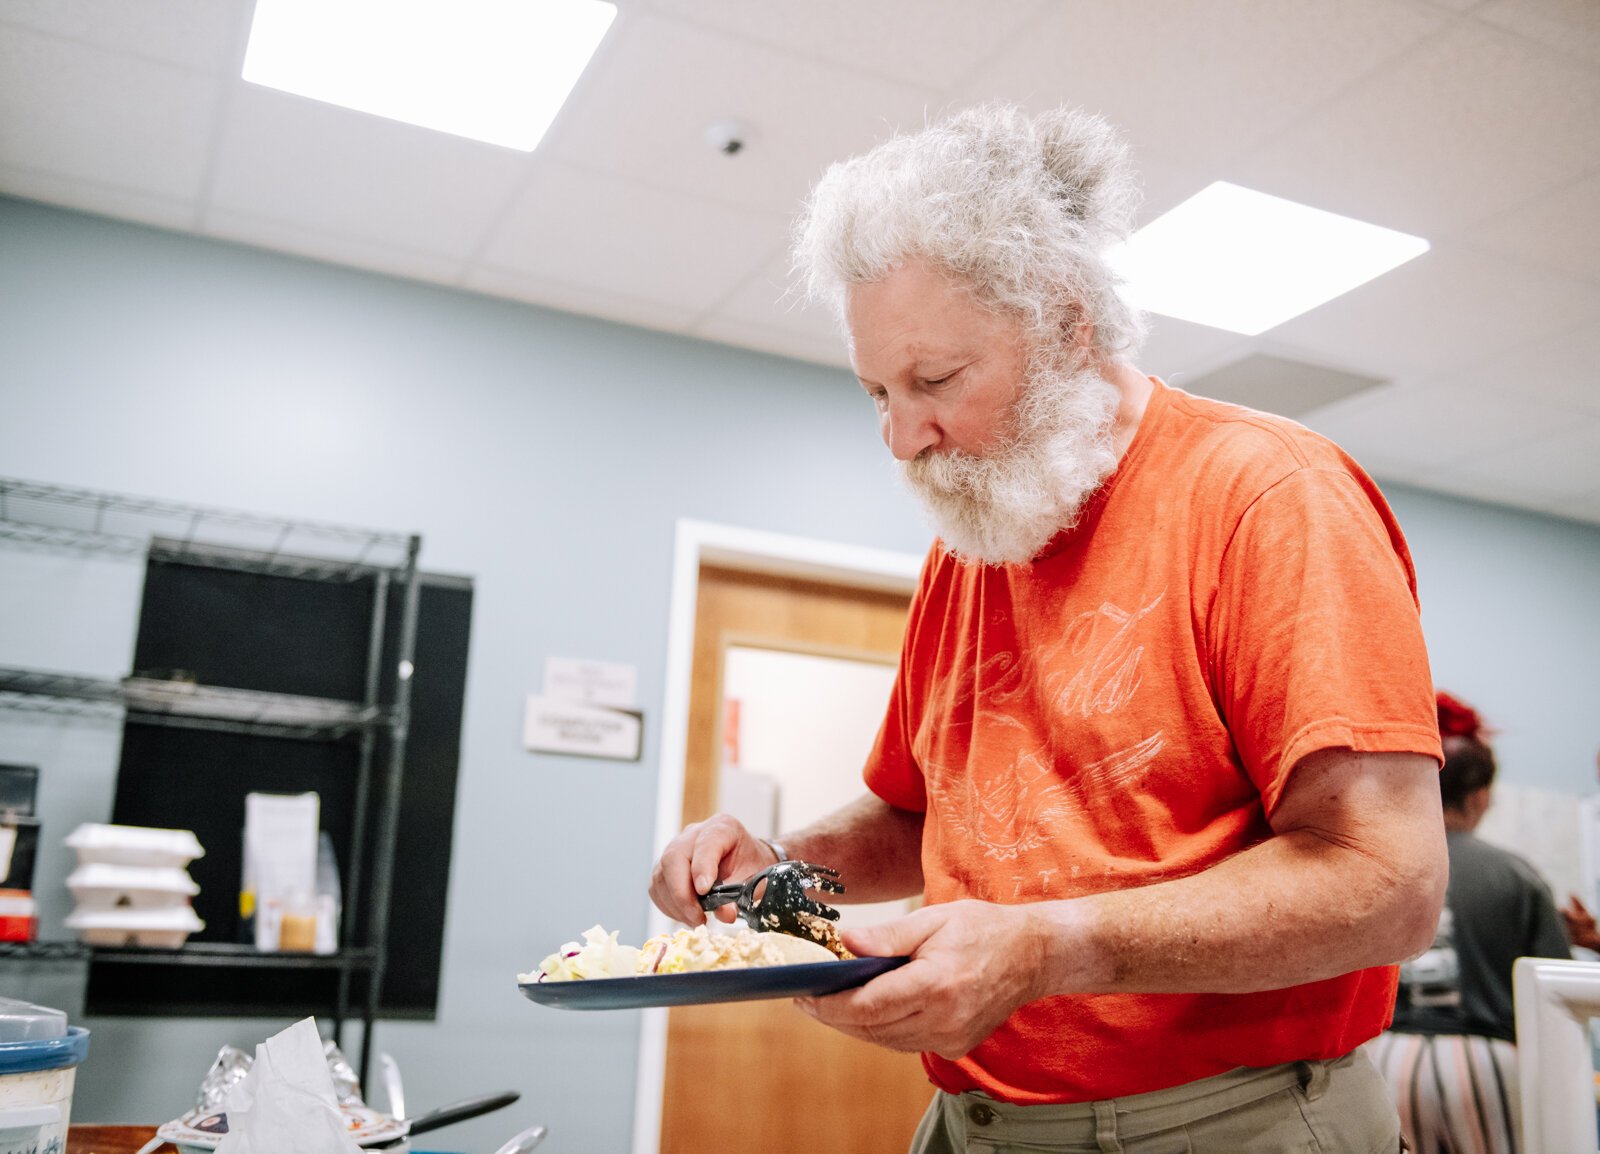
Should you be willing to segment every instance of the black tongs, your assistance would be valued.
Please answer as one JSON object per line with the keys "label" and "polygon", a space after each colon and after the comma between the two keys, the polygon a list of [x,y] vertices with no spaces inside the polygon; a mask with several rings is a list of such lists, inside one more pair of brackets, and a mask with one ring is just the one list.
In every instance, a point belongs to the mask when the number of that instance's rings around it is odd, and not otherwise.
{"label": "black tongs", "polygon": [[[809,897],[806,890],[820,890],[827,893],[844,893],[845,889],[836,870],[802,861],[785,860],[763,869],[745,881],[717,884],[698,899],[701,909],[710,911],[734,901],[742,919],[754,930],[780,932],[826,944],[835,933],[830,924],[841,917],[838,911]],[[758,898],[755,893],[763,884],[765,888]]]}

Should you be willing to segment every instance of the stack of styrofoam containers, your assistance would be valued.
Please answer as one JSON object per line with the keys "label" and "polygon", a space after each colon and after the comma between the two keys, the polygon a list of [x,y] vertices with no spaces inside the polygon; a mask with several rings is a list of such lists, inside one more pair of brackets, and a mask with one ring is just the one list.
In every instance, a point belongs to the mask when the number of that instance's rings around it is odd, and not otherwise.
{"label": "stack of styrofoam containers", "polygon": [[77,905],[64,923],[91,946],[181,947],[189,935],[205,927],[189,903],[200,890],[186,870],[189,862],[205,854],[192,831],[88,823],[78,827],[65,841],[77,854],[78,866],[66,881]]}

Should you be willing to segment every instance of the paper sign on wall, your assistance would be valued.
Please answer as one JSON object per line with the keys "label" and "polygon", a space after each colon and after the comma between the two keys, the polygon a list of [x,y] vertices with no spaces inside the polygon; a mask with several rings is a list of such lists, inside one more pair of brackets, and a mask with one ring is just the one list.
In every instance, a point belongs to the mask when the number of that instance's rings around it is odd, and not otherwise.
{"label": "paper sign on wall", "polygon": [[551,699],[630,710],[636,707],[637,669],[633,665],[618,663],[550,657],[546,664],[544,694]]}
{"label": "paper sign on wall", "polygon": [[524,744],[531,751],[636,761],[641,758],[642,715],[639,711],[563,700],[547,695],[528,695],[525,715]]}

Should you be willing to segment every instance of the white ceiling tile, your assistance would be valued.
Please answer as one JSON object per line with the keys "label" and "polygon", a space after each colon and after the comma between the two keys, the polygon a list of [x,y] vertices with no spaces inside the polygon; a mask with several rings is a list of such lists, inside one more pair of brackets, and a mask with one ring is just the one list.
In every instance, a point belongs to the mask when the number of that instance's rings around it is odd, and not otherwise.
{"label": "white ceiling tile", "polygon": [[242,63],[243,36],[250,17],[251,5],[211,0],[21,0],[0,0],[0,21],[111,50],[212,72]]}
{"label": "white ceiling tile", "polygon": [[923,88],[943,89],[1025,27],[1028,20],[1047,7],[1039,0],[986,0],[980,5],[967,0],[879,0],[865,5],[856,0],[815,0],[799,5],[706,4],[703,0],[653,0],[652,7],[661,13],[834,64],[871,72]]}
{"label": "white ceiling tile", "polygon": [[1413,451],[1403,430],[1394,430],[1386,413],[1393,405],[1400,388],[1392,385],[1356,395],[1300,416],[1297,420],[1338,443],[1354,456],[1365,470],[1379,479],[1420,484],[1432,466]]}
{"label": "white ceiling tile", "polygon": [[1488,362],[1471,364],[1429,383],[1462,388],[1560,406],[1600,416],[1600,315],[1570,330],[1518,348]]}
{"label": "white ceiling tile", "polygon": [[342,233],[331,233],[227,210],[214,209],[209,214],[203,231],[206,235],[337,264],[423,281],[451,284],[461,275],[463,261],[394,245],[387,245]]}
{"label": "white ceiling tile", "polygon": [[[1600,0],[1352,0],[1314,5],[1265,0],[1151,0],[1063,5],[1041,0],[882,0],[789,6],[630,0],[547,140],[531,158],[250,87],[236,80],[251,8],[247,0],[0,0],[0,192],[632,324],[846,368],[843,344],[822,310],[788,308],[784,254],[790,220],[811,181],[827,164],[966,101],[1012,98],[1038,108],[1063,102],[1099,109],[1125,130],[1146,183],[1144,223],[1220,177],[1424,235],[1436,244],[1432,254],[1254,340],[1159,317],[1137,364],[1178,384],[1252,351],[1383,376],[1395,383],[1303,417],[1343,443],[1378,476],[1600,523],[1600,480],[1584,489],[1600,392]],[[753,125],[749,148],[729,159],[702,140],[707,122],[731,114]]]}
{"label": "white ceiling tile", "polygon": [[1394,379],[1438,373],[1473,364],[1569,328],[1600,313],[1600,289],[1535,272],[1520,264],[1470,250],[1440,246],[1380,277],[1268,332],[1277,346],[1332,358],[1354,369]]}
{"label": "white ceiling tile", "polygon": [[1600,153],[1600,73],[1555,57],[1527,41],[1467,19],[1333,101],[1259,153],[1238,160],[1228,178],[1271,193],[1432,239],[1537,197],[1592,170]]}
{"label": "white ceiling tile", "polygon": [[695,317],[696,310],[661,302],[630,297],[542,279],[491,267],[479,267],[469,271],[461,285],[469,290],[555,309],[656,330],[680,333],[685,332]]}
{"label": "white ceiling tile", "polygon": [[369,115],[238,81],[214,176],[211,201],[215,208],[331,233],[464,259],[480,244],[534,163],[527,154]]}
{"label": "white ceiling tile", "polygon": [[1600,65],[1600,5],[1593,0],[1492,0],[1473,12],[1475,17],[1536,41],[1550,48],[1579,58],[1592,65]]}
{"label": "white ceiling tile", "polygon": [[1464,396],[1459,389],[1391,384],[1302,415],[1301,422],[1336,441],[1371,471],[1419,473],[1463,460],[1471,455],[1500,451],[1506,446],[1557,434],[1572,424],[1570,412],[1487,394]]}
{"label": "white ceiling tile", "polygon": [[772,213],[760,213],[554,164],[542,167],[482,254],[480,263],[537,278],[698,311],[713,307],[782,251],[787,236],[788,217]]}
{"label": "white ceiling tile", "polygon": [[1133,163],[1139,179],[1143,198],[1134,227],[1140,228],[1200,192],[1215,179],[1215,170],[1205,164],[1169,161],[1131,141]]}
{"label": "white ceiling tile", "polygon": [[1591,284],[1600,285],[1600,205],[1600,170],[1534,201],[1462,231],[1463,243],[1536,263]]}
{"label": "white ceiling tile", "polygon": [[1324,4],[1285,4],[1277,0],[1141,0],[1137,2],[1060,5],[958,86],[957,95],[969,99],[1009,98],[1037,109],[1064,103],[1099,111],[1122,129],[1136,149],[1194,163],[1210,164],[1264,141],[1364,75],[1443,27],[1450,17],[1427,5],[1386,0],[1358,0]]}
{"label": "white ceiling tile", "polygon": [[[673,20],[645,16],[626,23],[580,84],[581,97],[563,111],[542,148],[548,155],[573,164],[727,202],[793,212],[827,164],[866,149],[896,128],[919,127],[937,98],[933,92],[876,79],[818,61],[807,60]],[[704,140],[709,124],[734,116],[752,127],[747,146],[735,156],[723,155]]]}
{"label": "white ceiling tile", "polygon": [[1541,505],[1531,502],[1524,506],[1515,506],[1514,508],[1526,508],[1536,512],[1542,512],[1568,521],[1585,522],[1600,524],[1600,508],[1586,498],[1578,501],[1566,501],[1552,502],[1547,505]]}
{"label": "white ceiling tile", "polygon": [[1193,379],[1190,391],[1222,401],[1292,418],[1296,418],[1356,394],[1388,384],[1376,378],[1306,361],[1253,350]]}
{"label": "white ceiling tile", "polygon": [[1439,481],[1452,486],[1475,487],[1480,495],[1491,496],[1498,492],[1553,501],[1578,499],[1600,485],[1600,418],[1577,420],[1566,414],[1566,424],[1556,433],[1497,445],[1492,452],[1473,453],[1458,460],[1436,474]]}
{"label": "white ceiling tile", "polygon": [[716,316],[723,322],[743,323],[793,334],[814,341],[833,344],[839,347],[843,358],[843,338],[831,310],[822,304],[808,304],[790,272],[786,255],[774,260],[747,281],[717,307]]}
{"label": "white ceiling tile", "polygon": [[0,26],[0,141],[0,163],[87,180],[166,197],[194,197],[201,185],[215,110],[217,80],[193,71],[119,54],[9,26]]}
{"label": "white ceiling tile", "polygon": [[1600,525],[1600,487],[1581,497],[1559,503],[1551,510],[1562,516],[1594,524]]}
{"label": "white ceiling tile", "polygon": [[195,223],[196,209],[191,201],[152,196],[116,187],[0,164],[0,193],[36,200],[44,203],[169,229],[191,230]]}
{"label": "white ceiling tile", "polygon": [[1514,478],[1508,483],[1500,483],[1488,479],[1459,474],[1434,471],[1413,483],[1433,491],[1503,507],[1544,513],[1552,511],[1553,502],[1539,490],[1529,486],[1521,479]]}
{"label": "white ceiling tile", "polygon": [[831,339],[809,336],[792,330],[769,328],[746,321],[734,322],[715,315],[694,325],[692,335],[721,343],[806,361],[836,368],[848,375],[852,374],[843,341],[836,336]]}
{"label": "white ceiling tile", "polygon": [[1359,457],[1358,464],[1382,486],[1392,483],[1400,483],[1427,489],[1438,489],[1426,481],[1426,471],[1414,462],[1404,458],[1389,461],[1380,454],[1368,453]]}
{"label": "white ceiling tile", "polygon": [[1160,377],[1171,385],[1186,389],[1186,380],[1243,355],[1253,347],[1252,342],[1233,333],[1164,316],[1152,315],[1147,318],[1151,329],[1144,345],[1133,359],[1140,371]]}

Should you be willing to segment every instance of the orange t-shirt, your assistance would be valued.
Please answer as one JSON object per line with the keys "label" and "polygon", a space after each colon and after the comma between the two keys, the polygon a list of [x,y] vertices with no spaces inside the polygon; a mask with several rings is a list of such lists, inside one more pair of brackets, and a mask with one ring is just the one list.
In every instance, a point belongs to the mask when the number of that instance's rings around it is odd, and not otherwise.
{"label": "orange t-shirt", "polygon": [[[1291,421],[1185,394],[1159,383],[1125,458],[1072,528],[1027,565],[961,565],[936,544],[923,569],[886,718],[864,774],[870,788],[892,806],[927,812],[921,854],[928,903],[969,897],[1003,904],[1066,898],[1192,875],[1271,835],[1267,820],[1298,760],[1324,747],[1441,755],[1433,692],[1418,616],[1413,568],[1400,530],[1375,484],[1337,446]],[[1382,1031],[1392,1011],[1397,971],[1383,966],[1297,987],[1250,994],[1057,995],[1025,1005],[964,1059],[923,1058],[931,1079],[950,1092],[975,1089],[1016,1104],[1099,1100],[1173,1086],[1235,1068],[1339,1056]]]}

